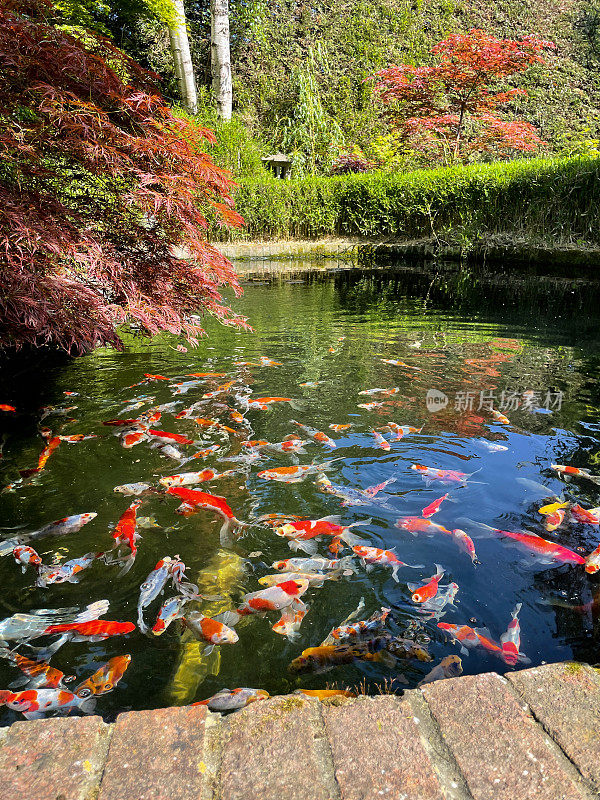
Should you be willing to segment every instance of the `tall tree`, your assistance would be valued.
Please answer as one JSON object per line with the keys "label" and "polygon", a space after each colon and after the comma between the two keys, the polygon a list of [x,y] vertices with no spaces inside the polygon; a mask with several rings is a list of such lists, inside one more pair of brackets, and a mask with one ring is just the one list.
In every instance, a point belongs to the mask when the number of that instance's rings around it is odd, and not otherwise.
{"label": "tall tree", "polygon": [[507,118],[497,112],[515,98],[528,94],[522,89],[512,88],[502,90],[501,82],[535,64],[544,63],[542,52],[545,48],[555,49],[554,43],[528,36],[519,41],[496,38],[474,28],[467,34],[454,34],[431,49],[437,63],[421,67],[409,65],[393,66],[378,72],[374,77],[376,90],[385,104],[391,107],[397,129],[416,147],[436,157],[442,156],[446,162],[467,161],[478,155],[492,153],[497,157],[516,151],[532,151],[543,143],[534,127],[526,122]]}
{"label": "tall tree", "polygon": [[229,177],[202,152],[202,142],[215,141],[211,132],[177,119],[157,92],[153,77],[101,36],[87,32],[81,39],[52,25],[49,0],[1,0],[0,5],[0,106],[3,115],[0,130],[0,347],[47,344],[80,354],[105,343],[121,348],[117,326],[128,321],[148,336],[163,331],[185,335],[193,345],[203,332],[199,312],[205,312],[230,325],[246,326],[221,299],[220,285],[242,292],[230,263],[205,239],[204,232],[212,219],[237,226],[243,221],[232,208]]}
{"label": "tall tree", "polygon": [[197,113],[198,108],[197,91],[190,49],[185,9],[183,0],[172,0],[173,12],[167,18],[172,57],[182,105],[192,115]]}
{"label": "tall tree", "polygon": [[211,18],[211,62],[212,84],[217,106],[218,116],[225,121],[231,119],[232,111],[232,80],[230,54],[229,5],[228,0],[210,0]]}

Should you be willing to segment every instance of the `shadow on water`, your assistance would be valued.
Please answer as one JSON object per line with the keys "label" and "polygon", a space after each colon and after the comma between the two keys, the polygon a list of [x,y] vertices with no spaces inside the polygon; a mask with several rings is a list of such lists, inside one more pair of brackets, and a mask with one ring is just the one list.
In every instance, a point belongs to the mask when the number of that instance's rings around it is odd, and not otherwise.
{"label": "shadow on water", "polygon": [[[408,564],[424,564],[424,569],[400,571],[398,584],[387,569],[363,570],[308,593],[310,609],[294,642],[270,631],[277,617],[251,618],[239,628],[240,642],[207,654],[174,624],[160,639],[134,634],[95,643],[69,643],[53,658],[53,666],[82,677],[116,654],[131,653],[133,662],[118,689],[102,699],[97,711],[110,716],[125,708],[145,708],[200,699],[225,686],[256,686],[278,694],[301,686],[355,685],[364,680],[369,691],[397,674],[379,663],[361,663],[298,679],[287,666],[306,647],[317,645],[364,598],[368,615],[383,605],[392,608],[394,634],[417,623],[436,660],[458,650],[434,622],[419,618],[406,583],[430,578],[439,562],[446,571],[442,582],[458,583],[457,608],[448,610],[443,621],[487,627],[496,641],[506,629],[512,609],[521,602],[522,648],[533,664],[575,656],[597,662],[597,579],[576,566],[543,564],[526,550],[465,519],[506,530],[530,530],[546,536],[537,508],[555,494],[587,507],[600,506],[600,490],[590,481],[565,482],[549,469],[551,463],[574,464],[600,474],[599,420],[600,284],[583,274],[562,277],[531,270],[503,272],[441,264],[381,266],[366,270],[344,261],[318,261],[310,268],[260,262],[240,267],[246,294],[233,305],[250,319],[255,334],[238,334],[207,320],[208,338],[186,353],[175,350],[178,340],[166,334],[151,342],[127,334],[124,354],[108,349],[74,360],[46,353],[22,353],[1,362],[2,403],[17,405],[18,413],[0,419],[5,436],[1,486],[16,482],[15,490],[0,493],[2,527],[34,529],[69,514],[95,510],[99,517],[73,536],[38,543],[45,563],[112,546],[111,529],[131,500],[113,492],[114,486],[180,472],[179,464],[144,444],[127,451],[101,422],[124,414],[130,400],[139,399],[141,409],[180,400],[179,410],[227,379],[211,379],[177,399],[166,381],[135,386],[146,372],[173,378],[193,372],[224,372],[256,396],[285,396],[296,402],[248,413],[247,438],[279,442],[294,431],[293,418],[333,435],[336,451],[310,442],[301,463],[332,461],[329,480],[350,489],[362,489],[393,478],[380,505],[342,508],[338,499],[320,491],[312,478],[294,485],[258,479],[258,470],[291,463],[288,456],[270,457],[206,489],[224,495],[240,520],[277,512],[311,517],[340,514],[347,523],[373,519],[358,528],[363,542],[392,549]],[[221,549],[217,533],[221,523],[208,511],[187,518],[175,515],[173,500],[154,496],[144,501],[143,516],[155,521],[143,530],[134,568],[124,576],[98,563],[84,572],[80,582],[42,589],[8,557],[0,560],[1,603],[6,610],[83,605],[105,596],[111,603],[108,619],[136,621],[139,586],[161,556],[179,554],[187,565],[189,578],[233,607],[244,592],[256,591],[271,561],[292,556],[286,542],[266,528],[249,527],[233,548]],[[420,515],[422,507],[449,490],[450,496],[434,519],[448,529],[465,528],[472,535],[481,564],[475,567],[449,536],[413,536],[394,526],[400,515]],[[200,465],[223,472],[240,453],[239,437],[198,428],[189,420],[176,420],[176,410],[164,412],[160,427],[221,448]],[[41,423],[60,433],[95,433],[99,438],[58,448],[40,474],[20,485],[17,470],[34,465],[44,444],[38,432],[41,406],[73,406],[73,412],[50,415]],[[554,540],[580,553],[589,554],[600,541],[598,526],[565,524],[554,535]],[[465,487],[426,486],[411,464],[476,473]],[[381,451],[370,432],[390,422],[424,428]],[[462,661],[466,673],[509,668],[498,659],[477,649]],[[233,394],[208,400],[201,414],[231,425]],[[411,687],[429,670],[427,664],[399,664]],[[487,408],[492,397],[496,408],[504,401],[510,425],[496,424]],[[359,390],[396,386],[399,392],[386,398],[360,396]],[[280,367],[235,366],[235,361],[256,363],[261,355],[283,363]],[[15,670],[0,660],[0,689],[15,679]],[[446,398],[446,404],[432,413],[426,400],[433,389]],[[524,490],[517,477],[543,484],[546,489]],[[328,430],[331,423],[352,425],[342,433]],[[221,603],[205,604],[204,613],[218,613]],[[382,406],[361,409],[360,402],[381,400]],[[13,721],[15,713],[3,710],[0,722]],[[148,622],[156,614],[158,601],[148,609]],[[493,443],[508,449],[490,453]]]}

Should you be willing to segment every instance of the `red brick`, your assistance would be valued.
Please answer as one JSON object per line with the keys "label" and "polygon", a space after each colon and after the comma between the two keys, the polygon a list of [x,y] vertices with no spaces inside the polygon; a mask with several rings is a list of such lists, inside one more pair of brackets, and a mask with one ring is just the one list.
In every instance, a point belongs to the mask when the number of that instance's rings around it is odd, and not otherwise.
{"label": "red brick", "polygon": [[221,797],[226,800],[331,800],[331,794],[326,785],[319,755],[319,740],[322,741],[324,734],[316,700],[289,695],[258,702],[228,717],[224,725],[221,773]]}
{"label": "red brick", "polygon": [[459,766],[474,800],[580,800],[587,795],[583,786],[575,784],[575,769],[569,769],[565,758],[556,760],[556,753],[544,732],[515,696],[506,681],[495,673],[436,682],[423,688],[423,693],[446,742]]}
{"label": "red brick", "polygon": [[204,778],[207,768],[203,760],[205,719],[207,713],[205,706],[183,707],[124,713],[117,718],[110,745],[98,800],[196,800],[200,797]]}
{"label": "red brick", "polygon": [[0,799],[7,800],[85,800],[93,795],[98,786],[108,745],[109,726],[105,725],[99,716],[75,718],[62,718],[17,722],[12,725],[0,751]]}
{"label": "red brick", "polygon": [[342,800],[378,800],[382,797],[396,798],[403,797],[421,800],[436,800],[443,796],[429,758],[423,747],[416,722],[408,705],[397,697],[381,696],[370,698],[361,698],[339,706],[323,707],[326,728],[330,743],[336,780],[340,789]]}
{"label": "red brick", "polygon": [[584,664],[569,663],[543,666],[507,675],[508,679],[530,706],[533,713],[582,773],[593,785],[596,791],[600,790],[600,676],[597,670]]}

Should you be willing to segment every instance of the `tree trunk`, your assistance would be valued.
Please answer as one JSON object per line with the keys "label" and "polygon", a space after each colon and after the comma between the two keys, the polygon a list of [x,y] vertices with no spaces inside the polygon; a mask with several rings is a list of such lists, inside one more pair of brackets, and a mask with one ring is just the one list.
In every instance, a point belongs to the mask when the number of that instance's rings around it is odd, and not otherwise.
{"label": "tree trunk", "polygon": [[169,33],[172,56],[182,104],[185,109],[191,114],[197,113],[197,92],[190,51],[189,40],[187,31],[185,11],[183,0],[172,0],[176,18],[169,25]]}
{"label": "tree trunk", "polygon": [[211,63],[212,85],[216,100],[218,116],[225,121],[231,119],[232,111],[232,83],[230,57],[229,10],[228,0],[211,0]]}

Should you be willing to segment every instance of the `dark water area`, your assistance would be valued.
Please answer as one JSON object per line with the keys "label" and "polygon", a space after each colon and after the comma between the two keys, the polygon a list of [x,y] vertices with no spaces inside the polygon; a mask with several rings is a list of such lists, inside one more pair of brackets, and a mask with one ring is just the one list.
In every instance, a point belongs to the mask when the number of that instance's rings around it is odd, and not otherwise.
{"label": "dark water area", "polygon": [[[157,485],[159,477],[191,470],[240,468],[234,476],[192,487],[225,497],[239,520],[250,521],[270,512],[314,519],[339,513],[346,524],[372,519],[352,529],[364,544],[394,550],[403,563],[425,565],[419,569],[400,568],[396,583],[388,566],[366,570],[356,558],[356,572],[309,589],[303,598],[310,607],[294,642],[270,630],[279,613],[241,619],[238,644],[218,647],[210,654],[175,622],[160,638],[136,631],[99,642],[68,642],[52,657],[51,665],[81,681],[113,656],[130,653],[132,663],[116,690],[99,698],[97,712],[110,718],[120,711],[199,701],[224,687],[252,686],[274,694],[324,686],[413,687],[444,656],[461,653],[437,621],[420,616],[406,583],[426,583],[439,563],[445,571],[439,585],[459,584],[454,607],[448,606],[440,621],[488,629],[495,643],[506,630],[513,610],[520,602],[521,650],[533,665],[572,658],[598,662],[598,576],[586,574],[583,565],[542,559],[529,549],[476,523],[510,531],[530,531],[586,557],[600,543],[600,526],[566,520],[554,533],[546,532],[539,508],[556,496],[592,509],[600,505],[600,486],[587,479],[564,480],[549,465],[570,464],[600,475],[600,329],[600,284],[587,277],[457,270],[451,267],[299,270],[273,271],[261,263],[243,266],[244,296],[232,304],[251,321],[255,333],[238,333],[208,321],[208,337],[195,349],[178,352],[178,339],[166,335],[151,341],[128,335],[124,353],[106,349],[76,360],[23,354],[2,364],[0,402],[15,405],[18,413],[2,413],[3,456],[0,497],[0,535],[5,539],[74,513],[97,512],[97,517],[76,533],[33,543],[45,564],[112,548],[111,528],[134,499],[114,492],[114,486],[141,481]],[[0,618],[41,608],[80,607],[105,597],[111,604],[105,619],[136,623],[139,587],[161,557],[179,555],[200,592],[222,598],[197,604],[209,616],[239,605],[242,594],[262,589],[258,582],[273,561],[298,556],[269,526],[252,525],[228,548],[219,543],[220,517],[206,509],[188,517],[176,514],[177,497],[147,496],[137,515],[152,519],[142,530],[135,563],[127,575],[99,560],[83,571],[79,582],[37,588],[32,568],[23,573],[10,554],[0,560]],[[365,618],[383,606],[391,608],[390,632],[410,635],[427,644],[434,662],[400,661],[396,666],[360,661],[321,674],[294,676],[287,667],[305,648],[318,645],[357,605],[363,597]],[[296,484],[258,478],[259,471],[294,464],[291,455],[264,453],[260,461],[244,466],[242,439],[280,442],[297,431],[293,419],[331,435],[336,449],[310,441],[300,464],[332,462],[326,476],[337,486],[361,490],[393,478],[370,505],[342,507],[340,499],[322,492],[313,474]],[[103,422],[179,400],[156,427],[190,437],[196,445],[177,445],[186,456],[217,443],[217,452],[182,465],[144,442],[128,450]],[[421,516],[422,509],[447,492],[449,496],[431,521],[451,530],[462,528],[474,539],[477,565],[448,534],[414,535],[394,525],[403,516]],[[61,443],[38,474],[20,480],[19,469],[34,467],[45,444],[39,426],[48,426],[54,435],[97,434],[97,439]],[[202,427],[174,415],[230,379],[233,388],[207,401],[197,416],[219,420],[240,434]],[[513,669],[497,656],[478,647],[461,656],[465,674]],[[258,397],[289,397],[295,401],[245,413],[246,423],[233,422],[229,411],[243,409],[235,393]],[[412,464],[473,474],[463,485],[426,484]],[[423,429],[406,435],[383,450],[370,432],[391,422]],[[175,397],[170,386],[196,371],[226,373]],[[0,659],[0,688],[7,688],[21,673],[6,660]],[[144,612],[150,626],[163,600],[173,593],[170,588]],[[40,420],[42,406],[76,409]],[[360,390],[398,387],[395,395],[359,395]],[[263,355],[282,366],[236,366],[234,362],[258,362]],[[447,398],[444,408],[430,411],[433,390]],[[17,712],[0,707],[0,725],[19,718]],[[511,423],[499,424],[489,411],[490,401]],[[170,378],[136,386],[146,372]],[[318,554],[328,555],[328,540],[321,540]],[[328,426],[350,423],[351,427],[337,433]],[[408,367],[385,364],[382,359],[402,361]],[[140,397],[140,410],[124,411]],[[358,407],[371,401],[383,404],[371,409]],[[543,485],[544,489],[521,483],[521,478]],[[490,443],[508,448],[493,452]]]}

